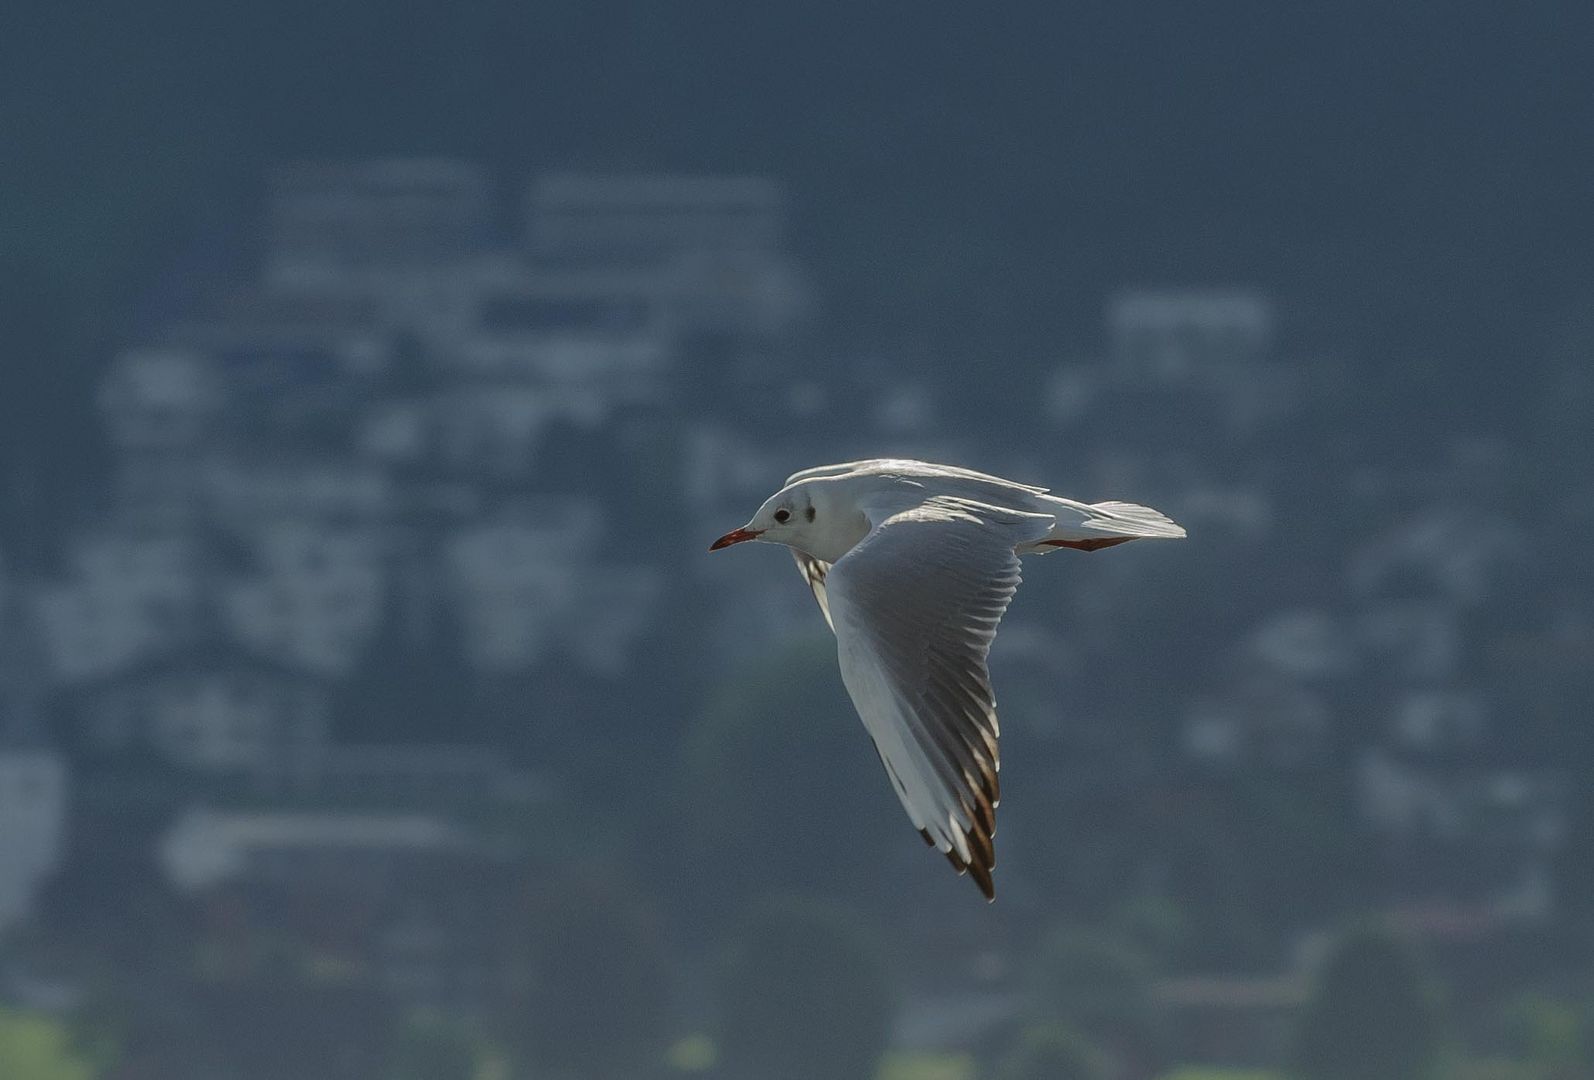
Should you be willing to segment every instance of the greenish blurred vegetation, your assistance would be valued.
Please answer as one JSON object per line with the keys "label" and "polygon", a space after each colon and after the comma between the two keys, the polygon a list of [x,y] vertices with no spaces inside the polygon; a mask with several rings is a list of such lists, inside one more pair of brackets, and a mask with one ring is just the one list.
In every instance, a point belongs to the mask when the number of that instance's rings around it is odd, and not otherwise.
{"label": "greenish blurred vegetation", "polygon": [[13,1080],[93,1080],[100,1072],[75,1048],[70,1028],[61,1021],[43,1015],[0,1009],[0,1076]]}
{"label": "greenish blurred vegetation", "polygon": [[1345,936],[1325,963],[1313,998],[1302,1017],[1295,1053],[1294,1074],[1304,1080],[1423,1080],[1440,1077],[1445,1053],[1443,1026],[1432,980],[1407,947],[1380,930],[1360,929]]}
{"label": "greenish blurred vegetation", "polygon": [[[1041,941],[1030,962],[1027,1010],[1033,1026],[1022,1036],[1017,1060],[1028,1060],[1027,1055],[1038,1055],[1042,1061],[1080,1046],[1105,1049],[1148,1067],[1162,1060],[1161,1025],[1152,993],[1156,970],[1147,954],[1130,942],[1102,928],[1068,926],[1053,931]],[[1080,1064],[1081,1077],[1105,1067],[1092,1057],[1093,1064]]]}
{"label": "greenish blurred vegetation", "polygon": [[881,1065],[876,1080],[978,1080],[977,1063],[969,1054],[894,1051],[887,1054]]}
{"label": "greenish blurred vegetation", "polygon": [[1567,1080],[1594,1076],[1594,988],[1584,987],[1578,997],[1558,997],[1540,992],[1523,993],[1507,1002],[1500,1011],[1506,1046],[1514,1059],[1546,1080]]}
{"label": "greenish blurred vegetation", "polygon": [[994,1072],[992,1080],[1112,1080],[1115,1071],[1108,1056],[1068,1025],[1054,1023],[1026,1028],[1015,1045],[1002,1060]]}
{"label": "greenish blurred vegetation", "polygon": [[[686,885],[712,889],[715,906],[725,909],[768,892],[803,891],[855,899],[860,881],[872,881],[888,854],[915,840],[861,730],[837,671],[834,640],[817,634],[759,660],[717,688],[684,735],[673,806],[679,849],[688,866],[713,867],[712,879],[688,880]],[[824,804],[823,821],[848,823],[845,837],[815,825],[814,805]]]}
{"label": "greenish blurred vegetation", "polygon": [[492,1074],[504,1071],[506,1065],[502,1051],[470,1026],[436,1014],[413,1015],[399,1034],[391,1073],[393,1080],[492,1080]]}
{"label": "greenish blurred vegetation", "polygon": [[504,1030],[531,1071],[580,1080],[632,1080],[660,1069],[677,1030],[672,991],[672,960],[658,917],[631,883],[611,872],[595,869],[566,873],[533,889],[515,918],[518,988],[510,999],[514,1007],[504,1019]]}

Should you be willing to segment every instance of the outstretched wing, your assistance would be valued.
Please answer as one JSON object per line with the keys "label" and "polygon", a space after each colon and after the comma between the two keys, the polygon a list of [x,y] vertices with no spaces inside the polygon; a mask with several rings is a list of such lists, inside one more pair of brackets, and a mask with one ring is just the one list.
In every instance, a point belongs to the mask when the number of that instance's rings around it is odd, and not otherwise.
{"label": "outstretched wing", "polygon": [[1021,579],[1015,546],[1043,537],[1054,519],[950,498],[935,498],[883,520],[824,576],[843,679],[908,815],[927,841],[945,853],[959,872],[970,872],[988,899],[993,897],[995,813],[999,800],[998,724],[986,660],[996,629]]}

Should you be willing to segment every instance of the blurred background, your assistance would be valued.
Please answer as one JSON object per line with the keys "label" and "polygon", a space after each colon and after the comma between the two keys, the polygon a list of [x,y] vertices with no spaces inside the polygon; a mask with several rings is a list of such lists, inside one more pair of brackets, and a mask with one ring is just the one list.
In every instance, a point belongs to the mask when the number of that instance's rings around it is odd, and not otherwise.
{"label": "blurred background", "polygon": [[[1411,1080],[1564,1080],[1594,1076],[1594,565],[1594,219],[1589,210],[1594,22],[1587,7],[1082,3],[981,11],[920,4],[679,5],[585,2],[22,3],[0,33],[0,1076],[8,1080]],[[1007,759],[994,907],[915,838],[841,688],[829,632],[784,551],[705,552],[799,467],[885,454],[954,462],[1096,499],[1150,503],[1189,527],[1189,541],[1056,555],[1031,567],[992,656]]]}

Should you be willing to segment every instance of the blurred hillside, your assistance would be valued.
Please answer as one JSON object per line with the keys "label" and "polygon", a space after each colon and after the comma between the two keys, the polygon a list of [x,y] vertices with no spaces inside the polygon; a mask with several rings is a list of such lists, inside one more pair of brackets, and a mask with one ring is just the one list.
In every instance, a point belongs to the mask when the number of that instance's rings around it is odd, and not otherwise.
{"label": "blurred hillside", "polygon": [[[1579,137],[1588,125],[1587,16],[1546,5],[1444,20],[1353,4],[1330,15],[1110,4],[1012,22],[893,8],[638,13],[616,3],[382,8],[358,3],[234,10],[23,5],[0,40],[0,925],[0,1077],[647,1078],[804,1076],[968,1080],[1429,1076],[1558,1080],[1592,1070],[1594,574],[1582,536],[1594,514],[1594,293]],[[998,903],[988,908],[912,837],[844,694],[825,625],[782,551],[704,552],[799,467],[882,454],[958,462],[1087,498],[1148,502],[1189,527],[1189,541],[1035,560],[993,651],[1005,753]]]}

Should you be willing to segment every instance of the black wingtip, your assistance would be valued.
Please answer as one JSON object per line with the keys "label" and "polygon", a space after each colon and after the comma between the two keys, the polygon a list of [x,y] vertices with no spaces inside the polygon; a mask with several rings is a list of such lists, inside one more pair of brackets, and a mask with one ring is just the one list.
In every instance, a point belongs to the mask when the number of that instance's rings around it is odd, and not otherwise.
{"label": "black wingtip", "polygon": [[971,863],[965,862],[955,850],[942,852],[959,876],[969,875],[989,902],[994,902],[995,894],[992,872],[994,868],[994,860],[989,862],[979,861]]}
{"label": "black wingtip", "polygon": [[978,864],[974,864],[970,866],[971,875],[985,897],[988,903],[994,902],[995,896],[994,884],[990,870]]}

